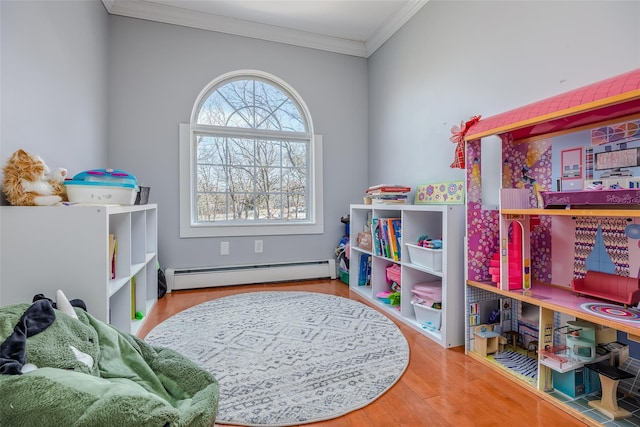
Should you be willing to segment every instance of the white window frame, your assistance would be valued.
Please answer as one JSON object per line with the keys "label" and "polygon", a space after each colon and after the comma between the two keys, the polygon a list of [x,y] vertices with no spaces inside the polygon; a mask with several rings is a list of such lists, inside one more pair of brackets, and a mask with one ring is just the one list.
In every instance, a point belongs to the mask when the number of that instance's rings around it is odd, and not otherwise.
{"label": "white window frame", "polygon": [[[270,74],[254,70],[241,70],[225,74],[213,80],[201,91],[195,102],[191,116],[191,123],[180,123],[179,128],[179,148],[180,238],[255,236],[313,234],[320,234],[324,233],[323,208],[323,179],[322,136],[313,134],[311,119],[308,109],[300,96],[285,82]],[[196,146],[196,120],[200,104],[204,97],[208,96],[210,89],[223,81],[235,77],[245,77],[265,79],[283,87],[295,100],[302,109],[308,121],[310,140],[309,178],[310,194],[310,209],[308,221],[293,222],[277,221],[268,223],[248,221],[244,224],[219,222],[215,223],[196,223],[194,218]]]}

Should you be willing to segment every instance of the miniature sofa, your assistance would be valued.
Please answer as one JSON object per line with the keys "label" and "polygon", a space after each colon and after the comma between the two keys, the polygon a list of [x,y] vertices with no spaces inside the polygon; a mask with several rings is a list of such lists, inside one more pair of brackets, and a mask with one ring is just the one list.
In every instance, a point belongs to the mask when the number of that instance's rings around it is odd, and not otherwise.
{"label": "miniature sofa", "polygon": [[631,277],[619,276],[614,274],[592,271],[587,271],[585,278],[573,279],[571,282],[572,289],[577,293],[620,303],[626,305],[634,305],[640,302],[640,279]]}
{"label": "miniature sofa", "polygon": [[171,350],[152,346],[135,336],[121,332],[109,325],[94,318],[80,308],[75,308],[76,317],[56,309],[43,300],[30,304],[17,304],[0,307],[0,412],[0,426],[43,426],[194,427],[210,427],[214,425],[218,404],[219,389],[215,377],[178,353]]}

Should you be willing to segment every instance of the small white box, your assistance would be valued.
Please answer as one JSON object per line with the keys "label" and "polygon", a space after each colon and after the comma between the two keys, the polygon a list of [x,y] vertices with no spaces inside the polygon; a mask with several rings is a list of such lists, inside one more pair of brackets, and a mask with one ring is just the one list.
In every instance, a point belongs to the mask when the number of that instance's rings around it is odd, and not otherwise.
{"label": "small white box", "polygon": [[411,301],[415,314],[417,322],[421,324],[426,329],[439,330],[441,326],[441,310],[429,307],[422,305],[415,301]]}
{"label": "small white box", "polygon": [[413,264],[436,271],[442,271],[442,249],[434,249],[421,247],[413,244],[406,243],[409,255],[409,261]]}

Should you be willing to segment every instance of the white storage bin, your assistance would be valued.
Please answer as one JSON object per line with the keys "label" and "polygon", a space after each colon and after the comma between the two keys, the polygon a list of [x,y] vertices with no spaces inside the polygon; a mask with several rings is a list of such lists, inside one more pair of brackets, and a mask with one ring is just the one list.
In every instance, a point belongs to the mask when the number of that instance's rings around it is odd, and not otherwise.
{"label": "white storage bin", "polygon": [[101,186],[99,185],[91,186],[67,185],[67,191],[69,202],[80,203],[89,203],[111,205],[109,204],[126,205],[133,205],[136,199],[137,192],[133,189],[113,186]]}
{"label": "white storage bin", "polygon": [[433,249],[421,247],[410,243],[405,243],[408,249],[409,259],[412,264],[430,269],[436,271],[442,271],[442,249]]}
{"label": "white storage bin", "polygon": [[442,287],[441,282],[426,282],[418,283],[414,285],[411,291],[414,295],[428,302],[435,303],[442,303]]}
{"label": "white storage bin", "polygon": [[137,180],[135,176],[123,171],[115,169],[95,169],[82,172],[75,175],[72,180],[67,180],[64,182],[67,192],[69,201],[77,203],[102,204],[109,205],[113,204],[124,205],[134,205],[138,190]]}
{"label": "white storage bin", "polygon": [[415,314],[417,322],[421,324],[425,329],[439,330],[441,326],[441,310],[429,307],[422,305],[418,302],[412,300],[411,303],[413,307]]}

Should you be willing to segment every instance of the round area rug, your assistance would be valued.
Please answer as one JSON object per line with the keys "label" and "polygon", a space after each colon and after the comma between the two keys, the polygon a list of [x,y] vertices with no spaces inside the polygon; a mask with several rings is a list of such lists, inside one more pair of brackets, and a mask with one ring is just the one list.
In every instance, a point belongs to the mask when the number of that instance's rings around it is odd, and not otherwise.
{"label": "round area rug", "polygon": [[617,320],[639,322],[640,320],[640,312],[631,308],[625,308],[624,306],[602,303],[584,303],[580,305],[583,310],[601,316]]}
{"label": "round area rug", "polygon": [[335,418],[365,406],[379,397],[401,377],[409,362],[409,347],[405,337],[394,323],[381,313],[359,302],[336,296],[311,292],[266,291],[240,294],[213,300],[182,311],[158,325],[144,339],[153,345],[174,349],[194,361],[216,377],[220,386],[219,411],[215,423],[253,426],[288,426]]}

